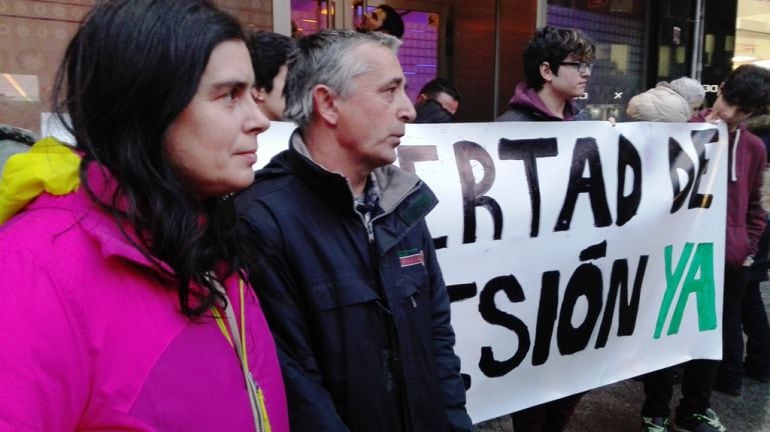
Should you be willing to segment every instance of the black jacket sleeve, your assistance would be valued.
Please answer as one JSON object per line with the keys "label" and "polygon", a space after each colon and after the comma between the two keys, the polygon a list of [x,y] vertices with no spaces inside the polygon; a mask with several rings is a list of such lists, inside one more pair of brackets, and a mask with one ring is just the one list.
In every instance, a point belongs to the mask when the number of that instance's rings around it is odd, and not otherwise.
{"label": "black jacket sleeve", "polygon": [[471,420],[465,408],[466,401],[464,384],[460,374],[460,359],[454,352],[455,336],[450,320],[450,304],[447,291],[436,256],[432,239],[426,226],[423,231],[427,234],[423,240],[426,264],[428,268],[432,308],[432,327],[433,349],[437,367],[437,375],[449,424],[452,431],[473,431]]}
{"label": "black jacket sleeve", "polygon": [[252,206],[242,218],[239,228],[250,257],[248,265],[250,281],[256,292],[276,343],[286,391],[291,430],[295,432],[310,431],[348,431],[347,427],[337,414],[333,400],[323,385],[322,377],[312,350],[301,287],[293,283],[290,266],[284,258],[281,233],[275,217],[269,210],[258,204]]}

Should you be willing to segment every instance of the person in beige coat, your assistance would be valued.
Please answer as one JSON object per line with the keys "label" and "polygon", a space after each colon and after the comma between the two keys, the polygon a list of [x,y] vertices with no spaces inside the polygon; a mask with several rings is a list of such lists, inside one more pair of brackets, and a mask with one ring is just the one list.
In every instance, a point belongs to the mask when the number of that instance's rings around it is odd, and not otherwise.
{"label": "person in beige coat", "polygon": [[654,87],[631,98],[628,105],[626,114],[632,119],[639,121],[668,122],[687,122],[702,104],[706,93],[698,81],[686,76],[670,82],[660,82]]}

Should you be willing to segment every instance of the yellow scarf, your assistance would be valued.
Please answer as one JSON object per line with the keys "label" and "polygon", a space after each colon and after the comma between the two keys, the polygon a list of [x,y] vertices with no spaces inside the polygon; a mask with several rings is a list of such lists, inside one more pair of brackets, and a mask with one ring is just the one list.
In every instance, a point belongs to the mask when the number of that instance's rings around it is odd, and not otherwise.
{"label": "yellow scarf", "polygon": [[77,189],[80,183],[79,168],[81,157],[53,137],[46,137],[35,143],[28,152],[14,155],[7,160],[0,179],[0,225],[8,220],[44,191],[54,195],[64,195]]}

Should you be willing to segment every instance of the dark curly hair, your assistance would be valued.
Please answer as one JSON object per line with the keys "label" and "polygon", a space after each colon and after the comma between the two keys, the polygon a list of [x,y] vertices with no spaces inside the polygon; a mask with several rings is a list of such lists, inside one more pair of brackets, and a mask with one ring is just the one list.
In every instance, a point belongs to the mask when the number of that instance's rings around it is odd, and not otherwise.
{"label": "dark curly hair", "polygon": [[544,80],[540,73],[540,65],[545,62],[549,64],[554,74],[558,74],[560,63],[567,57],[571,55],[583,61],[589,62],[593,59],[595,48],[594,42],[578,29],[565,29],[547,26],[542,29],[538,30],[528,42],[524,49],[523,56],[523,66],[525,78],[528,87],[537,91],[543,88]]}
{"label": "dark curly hair", "polygon": [[740,110],[749,113],[760,114],[765,113],[770,102],[770,70],[764,68],[756,65],[747,64],[741,66],[730,72],[724,80],[720,90],[725,101],[731,105],[737,106]]}
{"label": "dark curly hair", "polygon": [[287,36],[271,32],[261,30],[251,34],[247,40],[247,46],[249,50],[255,75],[256,88],[263,88],[268,92],[272,91],[273,87],[273,80],[283,65],[287,63],[290,56],[296,49],[296,44],[293,39]]}
{"label": "dark curly hair", "polygon": [[[245,40],[240,25],[236,19],[218,9],[207,0],[118,0],[97,2],[67,48],[55,81],[53,110],[66,125],[65,108],[71,119],[70,129],[83,156],[80,171],[81,183],[94,201],[112,215],[120,227],[129,226],[133,233],[123,232],[137,249],[155,264],[162,273],[176,284],[181,310],[189,316],[200,315],[211,308],[216,298],[223,298],[207,275],[217,266],[225,263],[228,276],[242,267],[243,253],[234,232],[236,219],[234,205],[229,196],[201,201],[193,196],[172,170],[164,151],[165,134],[170,125],[192,100],[212,52],[217,45],[228,40]],[[89,165],[96,163],[106,169],[119,185],[111,197],[97,197],[86,175]]]}
{"label": "dark curly hair", "polygon": [[453,86],[451,82],[446,79],[441,77],[437,77],[424,85],[418,93],[423,94],[430,98],[432,98],[443,92],[450,96],[460,103],[461,100],[461,96],[459,91]]}
{"label": "dark curly hair", "polygon": [[376,8],[385,12],[385,17],[382,23],[380,30],[401,39],[405,31],[403,19],[399,13],[392,7],[386,4],[382,4]]}

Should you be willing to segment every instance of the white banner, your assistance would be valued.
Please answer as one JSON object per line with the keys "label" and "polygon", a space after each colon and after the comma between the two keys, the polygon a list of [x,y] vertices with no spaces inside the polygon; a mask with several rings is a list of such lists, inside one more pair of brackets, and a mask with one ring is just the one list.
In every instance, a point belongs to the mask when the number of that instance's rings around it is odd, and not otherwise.
{"label": "white banner", "polygon": [[[441,203],[426,219],[439,248],[437,252],[452,302],[452,321],[468,389],[468,410],[475,423],[560,397],[622,380],[694,358],[721,358],[721,320],[726,202],[726,129],[704,124],[621,123],[613,127],[605,122],[574,122],[570,123],[497,123],[410,125],[399,149],[399,166],[416,172],[436,193]],[[274,122],[269,132],[259,136],[259,165],[266,164],[272,155],[286,148],[293,124]]]}

